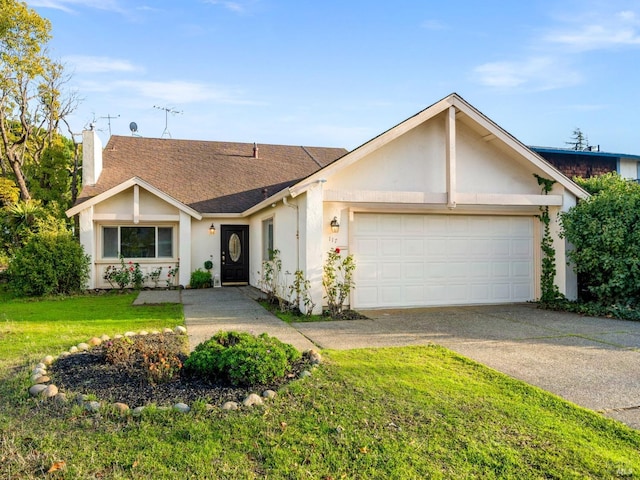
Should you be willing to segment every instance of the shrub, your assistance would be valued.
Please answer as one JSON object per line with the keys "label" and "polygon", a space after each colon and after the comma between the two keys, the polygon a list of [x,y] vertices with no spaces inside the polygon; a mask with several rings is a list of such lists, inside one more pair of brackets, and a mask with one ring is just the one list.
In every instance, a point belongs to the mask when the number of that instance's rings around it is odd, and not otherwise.
{"label": "shrub", "polygon": [[568,257],[583,283],[582,286],[593,299],[603,305],[638,305],[640,301],[640,185],[634,182],[630,182],[616,175],[607,175],[597,180],[577,181],[596,194],[580,203],[560,216],[565,237],[575,248],[568,252]]}
{"label": "shrub", "polygon": [[197,289],[204,288],[208,288],[212,286],[212,277],[211,272],[202,270],[198,268],[191,273],[190,284],[191,288]]}
{"label": "shrub", "polygon": [[116,338],[105,343],[105,361],[114,365],[121,365],[126,366],[132,364],[136,350],[133,339],[130,337],[122,337],[120,338]]}
{"label": "shrub", "polygon": [[126,367],[134,367],[141,364],[145,372],[147,380],[152,384],[165,383],[174,379],[179,373],[182,367],[182,357],[186,352],[186,337],[174,335],[157,334],[150,336],[141,336],[123,337],[111,340],[104,344],[104,353],[105,361],[111,364]]}
{"label": "shrub", "polygon": [[236,386],[244,386],[265,385],[279,378],[283,378],[290,370],[292,362],[300,358],[300,353],[293,347],[263,333],[257,337],[247,333],[235,332],[219,332],[209,340],[197,346],[185,362],[185,368],[192,373],[212,380],[226,382]]}
{"label": "shrub", "polygon": [[355,286],[353,276],[356,265],[352,253],[343,258],[341,257],[339,247],[329,251],[323,269],[323,276],[322,283],[326,293],[327,304],[330,316],[335,317],[342,313],[343,309],[344,303],[349,297],[350,292]]}
{"label": "shrub", "polygon": [[89,276],[89,257],[85,254],[81,245],[67,232],[37,233],[30,237],[26,244],[17,251],[11,260],[7,271],[10,288],[19,296],[39,296],[51,294],[68,294],[80,291],[84,288]]}

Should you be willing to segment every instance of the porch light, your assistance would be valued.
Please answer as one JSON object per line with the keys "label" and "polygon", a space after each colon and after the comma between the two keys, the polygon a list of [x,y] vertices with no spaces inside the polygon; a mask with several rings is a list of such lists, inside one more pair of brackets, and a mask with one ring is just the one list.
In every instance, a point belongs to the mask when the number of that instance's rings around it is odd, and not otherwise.
{"label": "porch light", "polygon": [[216,231],[215,225],[212,223],[208,230],[210,235],[215,235]]}
{"label": "porch light", "polygon": [[332,233],[338,233],[340,228],[339,221],[338,223],[337,217],[334,216],[333,220],[330,223],[330,225]]}

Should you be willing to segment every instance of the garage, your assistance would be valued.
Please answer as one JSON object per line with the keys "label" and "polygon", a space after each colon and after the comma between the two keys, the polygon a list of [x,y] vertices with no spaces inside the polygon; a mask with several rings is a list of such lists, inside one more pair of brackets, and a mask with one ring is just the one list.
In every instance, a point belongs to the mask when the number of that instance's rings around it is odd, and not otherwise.
{"label": "garage", "polygon": [[534,236],[536,218],[530,216],[464,215],[355,213],[352,225],[351,251],[356,259],[355,284],[352,300],[355,308],[404,307],[504,303],[528,301],[535,297]]}

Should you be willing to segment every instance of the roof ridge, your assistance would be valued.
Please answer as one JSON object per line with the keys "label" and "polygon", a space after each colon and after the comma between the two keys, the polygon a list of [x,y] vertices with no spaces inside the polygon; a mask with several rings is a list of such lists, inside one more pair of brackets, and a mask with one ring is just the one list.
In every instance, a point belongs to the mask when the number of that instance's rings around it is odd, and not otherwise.
{"label": "roof ridge", "polygon": [[322,168],[323,166],[309,151],[305,146],[301,146],[301,147],[306,154],[318,165],[318,167]]}

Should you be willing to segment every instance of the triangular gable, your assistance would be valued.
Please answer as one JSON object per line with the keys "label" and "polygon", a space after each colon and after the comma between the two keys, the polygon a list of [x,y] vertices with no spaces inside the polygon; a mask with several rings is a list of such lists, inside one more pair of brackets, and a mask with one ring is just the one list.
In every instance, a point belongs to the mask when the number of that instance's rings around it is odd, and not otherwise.
{"label": "triangular gable", "polygon": [[202,220],[202,215],[190,207],[177,200],[138,177],[134,177],[122,183],[71,208],[65,212],[68,217],[71,217],[120,193],[136,185],[141,187],[181,211],[198,220]]}
{"label": "triangular gable", "polygon": [[589,194],[536,153],[531,150],[472,106],[457,94],[453,93],[443,99],[383,133],[357,148],[289,188],[290,194],[294,197],[304,192],[311,186],[330,177],[391,142],[406,133],[443,112],[452,106],[456,108],[456,115],[463,115],[465,123],[483,132],[483,137],[490,141],[499,141],[505,147],[520,156],[577,197],[583,199],[587,198]]}

